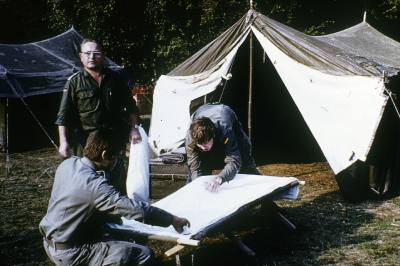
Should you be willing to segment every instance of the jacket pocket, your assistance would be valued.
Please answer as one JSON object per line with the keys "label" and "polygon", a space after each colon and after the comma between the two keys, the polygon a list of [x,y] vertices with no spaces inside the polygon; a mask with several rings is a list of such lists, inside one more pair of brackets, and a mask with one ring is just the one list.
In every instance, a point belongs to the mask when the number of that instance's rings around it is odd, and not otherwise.
{"label": "jacket pocket", "polygon": [[77,97],[78,101],[77,106],[79,110],[80,113],[91,112],[89,111],[94,111],[98,105],[98,101],[95,97],[94,98],[95,94],[93,90],[81,90],[77,91]]}

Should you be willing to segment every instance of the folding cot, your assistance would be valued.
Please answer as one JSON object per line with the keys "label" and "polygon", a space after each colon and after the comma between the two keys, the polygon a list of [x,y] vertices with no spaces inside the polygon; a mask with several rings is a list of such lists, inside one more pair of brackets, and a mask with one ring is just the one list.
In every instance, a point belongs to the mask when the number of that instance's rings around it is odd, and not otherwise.
{"label": "folding cot", "polygon": [[[153,205],[180,217],[185,217],[190,221],[191,225],[188,234],[180,234],[176,232],[172,226],[165,228],[145,224],[137,221],[124,219],[122,225],[111,223],[104,226],[103,230],[110,233],[128,238],[142,238],[173,242],[178,245],[163,254],[168,257],[186,246],[200,246],[202,238],[214,232],[222,232],[232,240],[244,251],[252,257],[256,254],[232,234],[228,225],[234,220],[238,218],[247,211],[263,203],[272,202],[273,199],[280,198],[286,198],[293,199],[297,198],[299,191],[299,185],[300,181],[293,177],[282,177],[250,175],[238,174],[233,180],[222,185],[217,193],[212,193],[204,189],[204,182],[216,176],[204,176],[197,179],[175,192],[153,204]],[[293,224],[280,214],[278,214],[291,229],[296,228]]]}

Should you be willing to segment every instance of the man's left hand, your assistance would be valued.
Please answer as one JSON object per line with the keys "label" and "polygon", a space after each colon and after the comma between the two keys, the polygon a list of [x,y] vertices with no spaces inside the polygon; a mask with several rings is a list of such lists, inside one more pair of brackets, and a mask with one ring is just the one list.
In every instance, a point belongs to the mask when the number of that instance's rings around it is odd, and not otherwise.
{"label": "man's left hand", "polygon": [[186,226],[190,227],[190,222],[185,218],[181,218],[174,215],[172,224],[174,228],[177,232],[182,233],[184,230],[184,228],[182,227]]}
{"label": "man's left hand", "polygon": [[124,223],[123,222],[120,215],[118,215],[107,213],[107,222],[110,222],[115,223],[120,225]]}
{"label": "man's left hand", "polygon": [[132,128],[130,134],[129,138],[129,142],[134,144],[140,142],[141,142],[142,139],[140,134],[138,128]]}
{"label": "man's left hand", "polygon": [[220,186],[220,183],[216,180],[218,179],[214,179],[210,181],[206,181],[205,184],[206,182],[206,190],[210,191],[211,192],[217,192]]}

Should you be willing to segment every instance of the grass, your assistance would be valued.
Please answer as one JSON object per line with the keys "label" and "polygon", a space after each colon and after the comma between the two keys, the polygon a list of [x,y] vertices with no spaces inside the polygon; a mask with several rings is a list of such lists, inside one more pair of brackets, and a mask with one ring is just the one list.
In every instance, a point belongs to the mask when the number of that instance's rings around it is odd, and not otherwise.
{"label": "grass", "polygon": [[[260,171],[265,175],[294,176],[307,183],[302,187],[297,200],[275,200],[277,204],[288,211],[288,217],[297,227],[294,233],[281,224],[265,224],[262,219],[249,218],[234,234],[256,253],[256,258],[249,257],[224,235],[220,234],[204,238],[198,248],[185,248],[180,254],[182,266],[192,265],[191,256],[194,255],[194,265],[373,265],[400,265],[400,198],[378,201],[365,201],[357,204],[346,202],[341,195],[332,172],[327,162],[308,164],[276,164],[259,166]],[[6,176],[6,154],[0,154],[0,265],[52,265],[43,250],[41,236],[38,231],[38,224],[45,214],[56,169],[61,160],[54,148],[13,154],[10,160],[10,174]],[[162,258],[162,253],[175,245],[170,243],[151,241],[147,243],[157,254],[157,265],[176,265],[174,256],[166,259]]]}

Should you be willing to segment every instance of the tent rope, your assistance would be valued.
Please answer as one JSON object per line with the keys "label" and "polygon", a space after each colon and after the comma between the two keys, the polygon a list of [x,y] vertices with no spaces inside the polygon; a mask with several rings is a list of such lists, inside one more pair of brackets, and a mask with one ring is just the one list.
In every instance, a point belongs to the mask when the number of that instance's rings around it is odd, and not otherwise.
{"label": "tent rope", "polygon": [[[220,98],[218,102],[219,103],[221,103],[221,101],[226,85],[228,81],[227,79],[224,84],[224,86],[222,90]],[[232,63],[229,68],[227,72],[227,74],[230,73],[231,70],[233,65],[236,58],[236,54],[237,55],[236,53],[233,58]]]}
{"label": "tent rope", "polygon": [[34,118],[39,125],[42,129],[46,135],[49,139],[56,149],[58,152],[58,147],[55,143],[51,138],[44,128],[41,124],[37,118],[33,113],[26,102],[25,102],[23,98],[20,98],[21,100],[27,108]]}
{"label": "tent rope", "polygon": [[398,109],[395,103],[393,98],[392,93],[391,91],[385,88],[385,90],[388,94],[391,100],[396,111],[399,118],[400,120],[400,114]]}

